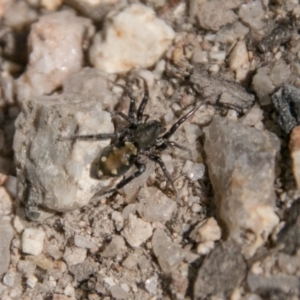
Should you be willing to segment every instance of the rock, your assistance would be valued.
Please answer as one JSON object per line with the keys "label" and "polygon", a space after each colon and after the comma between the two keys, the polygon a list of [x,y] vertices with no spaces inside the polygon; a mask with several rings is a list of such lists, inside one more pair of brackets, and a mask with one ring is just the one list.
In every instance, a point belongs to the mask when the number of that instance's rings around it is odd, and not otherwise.
{"label": "rock", "polygon": [[2,220],[0,222],[0,241],[1,239],[0,248],[0,254],[1,252],[0,261],[0,276],[2,276],[8,269],[10,261],[10,246],[12,238],[13,238],[14,232],[13,228],[9,222]]}
{"label": "rock", "polygon": [[249,30],[249,28],[245,26],[240,22],[236,22],[231,25],[221,28],[216,34],[215,42],[219,42],[225,44],[230,44],[237,40],[243,40],[246,35],[248,34]]}
{"label": "rock", "polygon": [[190,238],[197,242],[201,242],[216,241],[220,239],[221,237],[221,230],[218,224],[215,219],[211,217],[204,221],[199,223],[192,231],[189,236],[190,236]]}
{"label": "rock", "polygon": [[248,53],[245,41],[239,41],[235,46],[232,51],[228,59],[228,63],[230,68],[234,71],[236,70],[244,64],[249,62]]}
{"label": "rock", "polygon": [[293,174],[297,185],[297,188],[300,189],[300,126],[297,126],[292,129],[290,136],[289,148],[291,153],[292,163]]}
{"label": "rock", "polygon": [[192,261],[199,257],[185,250],[178,244],[173,243],[165,232],[161,229],[157,229],[154,233],[152,239],[152,243],[153,251],[158,260],[158,262],[161,268],[166,275],[170,274],[174,270],[179,266],[181,262],[186,261]]}
{"label": "rock", "polygon": [[20,286],[21,282],[21,275],[13,271],[8,271],[3,277],[3,283],[7,286],[13,288],[15,287],[16,288]]}
{"label": "rock", "polygon": [[98,270],[98,269],[97,265],[93,262],[88,260],[85,260],[84,262],[76,264],[73,264],[69,266],[69,271],[75,276],[76,280],[80,282],[84,280],[87,280],[91,274],[95,274]]}
{"label": "rock", "polygon": [[84,262],[86,258],[87,252],[87,250],[83,248],[71,247],[66,247],[65,250],[63,257],[63,258],[68,265],[70,268],[70,266],[79,264]]}
{"label": "rock", "polygon": [[246,115],[241,118],[240,117],[240,122],[245,125],[248,126],[252,126],[256,127],[259,123],[260,124],[263,119],[264,118],[262,109],[257,105],[254,105],[247,113]]}
{"label": "rock", "polygon": [[263,20],[264,19],[263,17],[265,14],[261,1],[251,1],[251,2],[241,5],[240,9],[239,10],[239,16],[245,25],[246,23],[248,27],[249,27],[254,30],[259,30],[263,28],[266,24]]}
{"label": "rock", "polygon": [[[275,108],[278,122],[284,133],[288,135],[294,127],[300,124],[300,89],[288,84],[283,84],[283,86],[271,96],[271,98]],[[292,138],[290,144],[290,148],[294,148],[296,151],[296,145]],[[295,147],[291,145],[295,144]],[[297,129],[294,134],[295,136]]]}
{"label": "rock", "polygon": [[22,251],[27,254],[35,255],[36,256],[42,253],[43,249],[43,245],[45,236],[45,234],[44,230],[40,229],[31,228],[27,228],[23,231],[22,238]]}
{"label": "rock", "polygon": [[233,81],[229,81],[219,75],[210,75],[206,70],[196,69],[191,76],[190,81],[194,87],[196,91],[198,91],[205,100],[206,103],[217,104],[221,106],[228,107],[233,107],[238,110],[245,111],[253,105],[254,101],[254,96],[246,92],[246,91],[242,86],[237,83]]}
{"label": "rock", "polygon": [[111,258],[115,257],[115,256],[123,254],[127,249],[124,239],[120,236],[114,236],[110,243],[107,245],[101,256]]}
{"label": "rock", "polygon": [[172,218],[173,214],[176,210],[177,207],[176,202],[169,198],[159,190],[154,187],[149,187],[141,189],[138,195],[139,200],[139,204],[137,206],[137,210],[142,219],[147,222],[164,222],[168,221]]}
{"label": "rock", "polygon": [[278,234],[276,243],[283,253],[285,253],[291,255],[295,255],[298,250],[300,247],[300,201],[298,200],[293,203],[291,207],[287,210],[285,220],[285,225],[281,231]]}
{"label": "rock", "polygon": [[145,288],[150,294],[154,294],[155,296],[157,289],[158,280],[157,276],[153,276],[145,280]]}
{"label": "rock", "polygon": [[18,182],[18,198],[25,202],[27,216],[31,219],[38,219],[42,210],[37,210],[36,206],[43,207],[56,211],[67,211],[82,207],[87,204],[93,195],[110,182],[106,180],[99,181],[94,174],[97,156],[101,147],[108,145],[109,141],[73,141],[67,139],[76,134],[90,134],[102,132],[109,133],[114,132],[110,114],[102,110],[101,99],[91,97],[61,94],[57,96],[47,96],[28,100],[23,102],[23,109],[16,121],[16,133],[14,137],[14,145]]}
{"label": "rock", "polygon": [[205,140],[204,149],[206,153],[209,174],[214,190],[220,217],[225,223],[228,229],[228,233],[237,243],[241,244],[244,254],[248,257],[253,255],[260,246],[267,240],[268,236],[279,222],[279,219],[275,212],[275,203],[276,199],[274,191],[275,169],[275,157],[280,148],[280,144],[278,139],[274,134],[248,127],[244,127],[240,123],[221,118],[216,116],[210,125],[204,129],[205,135]]}
{"label": "rock", "polygon": [[96,247],[95,243],[94,243],[89,239],[79,235],[75,235],[74,238],[74,243],[76,247],[83,248],[91,249]]}
{"label": "rock", "polygon": [[286,64],[283,60],[278,60],[274,65],[270,65],[259,68],[253,78],[252,83],[253,90],[254,90],[260,101],[261,105],[268,105],[272,102],[270,96],[274,91],[275,89],[283,84],[289,80],[291,73],[290,65]]}
{"label": "rock", "polygon": [[5,188],[1,186],[0,187],[0,217],[11,214],[12,213],[13,203],[12,205],[12,200],[10,196],[7,192]]}
{"label": "rock", "polygon": [[8,176],[6,181],[5,182],[5,187],[7,191],[8,191],[11,196],[15,198],[17,195],[17,178],[14,176]]}
{"label": "rock", "polygon": [[237,21],[237,17],[235,13],[231,10],[227,8],[225,3],[220,0],[214,0],[210,1],[205,1],[200,4],[198,9],[197,18],[199,23],[202,28],[214,31],[218,31],[222,26],[233,23]]}
{"label": "rock", "polygon": [[247,277],[247,283],[250,289],[250,291],[254,292],[258,292],[261,294],[267,293],[268,291],[270,292],[275,289],[278,291],[281,291],[285,293],[288,293],[294,290],[299,290],[299,288],[300,282],[298,277],[296,276],[291,276],[283,274],[278,274],[265,276],[263,275],[258,275],[251,273],[249,273]]}
{"label": "rock", "polygon": [[101,22],[107,13],[113,9],[117,11],[118,7],[122,5],[122,1],[118,0],[92,0],[94,1],[86,0],[66,0],[65,2],[85,16],[97,22]]}
{"label": "rock", "polygon": [[78,72],[71,74],[63,83],[63,89],[64,93],[69,94],[67,93],[75,94],[79,94],[91,97],[95,97],[102,100],[101,102],[103,109],[108,109],[113,110],[116,105],[119,99],[111,92],[110,87],[111,84],[109,80],[106,79],[107,77],[106,73],[94,68],[87,67],[82,69]]}
{"label": "rock", "polygon": [[194,286],[194,299],[203,299],[209,295],[219,294],[223,294],[227,299],[235,287],[239,287],[243,281],[246,275],[247,267],[239,248],[235,242],[231,240],[229,240],[224,243],[218,245],[205,259],[199,270]]}
{"label": "rock", "polygon": [[32,25],[29,37],[30,52],[29,57],[29,63],[25,72],[17,81],[17,96],[19,101],[35,96],[48,94],[61,86],[63,81],[71,74],[77,71],[81,68],[83,60],[83,51],[82,47],[84,40],[91,37],[94,32],[94,28],[90,20],[81,17],[77,17],[74,12],[67,10],[44,15],[40,18],[38,22]]}
{"label": "rock", "polygon": [[114,300],[115,299],[127,299],[129,296],[127,292],[121,287],[117,285],[113,285],[115,286],[110,287],[110,289],[109,289]]}
{"label": "rock", "polygon": [[148,223],[143,221],[142,219],[138,218],[134,215],[130,214],[128,220],[126,220],[124,227],[121,233],[122,235],[130,246],[134,248],[138,247],[152,236],[152,226]]}
{"label": "rock", "polygon": [[132,4],[121,12],[107,21],[104,27],[105,32],[98,32],[95,37],[91,48],[89,54],[92,65],[108,73],[115,73],[126,72],[134,68],[146,68],[154,65],[171,44],[175,35],[173,30],[161,20],[156,17],[154,11],[150,8],[140,4]]}
{"label": "rock", "polygon": [[294,33],[294,27],[287,24],[284,26],[281,24],[274,28],[259,42],[258,46],[260,51],[264,52],[271,51],[276,48],[283,44],[287,44],[292,37],[293,32]]}

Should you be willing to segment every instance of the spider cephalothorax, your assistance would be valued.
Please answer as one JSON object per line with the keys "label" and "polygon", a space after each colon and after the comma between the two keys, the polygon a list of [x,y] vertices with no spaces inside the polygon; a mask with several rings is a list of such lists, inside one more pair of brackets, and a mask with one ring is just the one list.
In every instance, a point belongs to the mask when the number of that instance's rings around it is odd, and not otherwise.
{"label": "spider cephalothorax", "polygon": [[112,133],[103,133],[92,135],[76,135],[68,138],[74,140],[98,140],[113,139],[114,143],[104,148],[99,158],[97,174],[100,179],[103,176],[118,177],[124,175],[134,164],[137,169],[134,173],[120,181],[114,188],[102,193],[103,194],[114,192],[121,188],[135,178],[141,175],[146,170],[146,165],[141,161],[141,156],[145,156],[154,162],[158,163],[168,180],[172,185],[173,189],[175,190],[171,177],[166,168],[164,163],[159,155],[161,151],[165,150],[169,146],[175,147],[186,150],[186,148],[172,141],[168,140],[185,120],[195,113],[199,106],[194,108],[182,117],[166,132],[161,123],[155,120],[148,120],[148,116],[144,116],[144,110],[147,104],[149,97],[149,90],[146,82],[144,79],[145,91],[144,96],[137,110],[136,107],[135,98],[127,90],[130,100],[128,116],[120,112],[117,114],[129,123],[122,130]]}

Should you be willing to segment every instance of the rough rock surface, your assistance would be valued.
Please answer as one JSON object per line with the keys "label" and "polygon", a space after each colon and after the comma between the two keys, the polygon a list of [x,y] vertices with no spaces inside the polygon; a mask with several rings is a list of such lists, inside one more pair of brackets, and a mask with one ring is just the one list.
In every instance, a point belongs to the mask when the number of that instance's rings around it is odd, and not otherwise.
{"label": "rough rock surface", "polygon": [[90,60],[94,66],[108,73],[115,73],[126,72],[134,68],[141,67],[149,67],[155,64],[160,57],[167,49],[170,45],[174,37],[174,31],[162,21],[157,18],[153,10],[141,4],[134,4],[129,7],[112,18],[112,19],[106,26],[106,31],[104,36],[102,32],[97,33],[94,39],[93,44],[90,50]]}
{"label": "rough rock surface", "polygon": [[19,196],[26,204],[28,218],[38,218],[37,205],[55,211],[66,211],[81,207],[87,204],[91,198],[105,182],[94,179],[91,175],[93,169],[92,164],[101,148],[109,143],[105,141],[98,142],[92,141],[72,141],[67,139],[62,140],[76,134],[90,134],[102,132],[114,132],[110,114],[102,110],[101,102],[97,98],[71,95],[65,95],[30,99],[23,103],[23,110],[16,123],[16,134],[14,140],[15,158],[18,166]]}
{"label": "rough rock surface", "polygon": [[247,267],[243,257],[240,252],[240,248],[233,240],[229,240],[224,243],[219,244],[204,261],[199,270],[197,278],[194,284],[194,299],[203,299],[209,295],[224,294],[227,299],[234,288],[239,286],[246,276],[246,271]]}
{"label": "rough rock surface", "polygon": [[279,221],[279,219],[275,212],[275,195],[273,187],[275,176],[275,157],[279,149],[280,143],[276,136],[271,133],[244,126],[237,122],[215,117],[211,124],[204,129],[205,137],[205,149],[210,178],[216,194],[216,198],[220,217],[225,223],[228,228],[228,233],[230,237],[243,246],[243,251],[246,256],[253,255],[258,248],[263,245],[267,238]]}
{"label": "rough rock surface", "polygon": [[0,261],[0,275],[2,276],[7,270],[9,266],[10,260],[10,252],[9,252],[11,241],[13,237],[14,232],[13,228],[8,221],[2,220],[1,219],[0,226],[0,237],[1,241],[0,246],[0,254],[1,252]]}

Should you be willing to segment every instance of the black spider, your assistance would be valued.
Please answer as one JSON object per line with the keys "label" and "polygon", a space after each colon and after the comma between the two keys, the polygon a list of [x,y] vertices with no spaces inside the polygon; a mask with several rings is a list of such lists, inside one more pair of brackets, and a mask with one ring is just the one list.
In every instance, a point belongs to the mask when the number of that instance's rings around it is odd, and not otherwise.
{"label": "black spider", "polygon": [[102,140],[111,139],[115,141],[104,149],[99,158],[97,170],[99,180],[102,176],[117,177],[124,175],[134,164],[137,169],[134,173],[120,181],[114,188],[101,193],[101,195],[117,191],[135,178],[141,175],[145,171],[146,166],[141,160],[141,155],[146,156],[151,160],[158,163],[176,193],[172,179],[166,168],[162,159],[160,158],[159,153],[164,150],[169,146],[176,147],[185,150],[189,150],[173,141],[168,140],[175,132],[182,123],[188,119],[191,115],[195,113],[199,106],[194,108],[182,117],[166,132],[161,123],[155,120],[148,120],[148,116],[144,114],[144,110],[147,104],[149,96],[149,90],[146,82],[144,79],[145,93],[140,105],[136,112],[136,106],[135,99],[127,89],[127,92],[130,99],[130,103],[128,115],[118,112],[118,115],[128,122],[128,125],[118,132],[110,133],[103,133],[92,135],[77,135],[67,138],[73,140]]}

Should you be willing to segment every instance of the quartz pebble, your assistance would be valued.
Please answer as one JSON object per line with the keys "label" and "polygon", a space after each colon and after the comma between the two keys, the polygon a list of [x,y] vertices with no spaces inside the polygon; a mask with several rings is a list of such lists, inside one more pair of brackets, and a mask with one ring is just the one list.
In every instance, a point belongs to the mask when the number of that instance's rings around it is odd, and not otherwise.
{"label": "quartz pebble", "polygon": [[142,188],[140,191],[138,196],[140,201],[138,205],[137,204],[137,209],[141,217],[144,221],[151,222],[165,222],[170,220],[177,207],[176,202],[169,198],[163,193],[155,187],[150,187],[146,188]]}
{"label": "quartz pebble", "polygon": [[44,230],[40,229],[31,228],[27,228],[23,231],[22,238],[22,251],[27,254],[35,255],[36,256],[42,253],[45,234]]}
{"label": "quartz pebble", "polygon": [[95,243],[94,243],[87,238],[79,235],[75,235],[74,238],[74,243],[76,247],[85,248],[90,249],[96,247]]}
{"label": "quartz pebble", "polygon": [[140,4],[133,4],[112,18],[104,27],[105,32],[100,32],[96,34],[91,48],[89,53],[92,64],[97,68],[109,73],[126,72],[134,68],[140,67],[145,68],[154,65],[160,57],[169,47],[174,37],[174,30],[157,17],[152,9]]}
{"label": "quartz pebble", "polygon": [[29,62],[26,71],[17,81],[17,96],[19,100],[35,96],[48,94],[62,85],[62,82],[71,74],[79,70],[81,67],[83,59],[83,51],[82,46],[84,39],[91,36],[95,30],[90,20],[76,16],[75,13],[69,10],[43,15],[37,23],[33,24],[29,36],[29,43],[30,47]]}
{"label": "quartz pebble", "polygon": [[128,297],[128,293],[121,287],[117,285],[114,285],[109,288],[111,289],[109,289],[112,295],[113,299],[127,299]]}
{"label": "quartz pebble", "polygon": [[152,236],[152,228],[150,224],[137,217],[134,215],[130,214],[128,219],[125,223],[124,227],[121,233],[130,246],[134,248],[138,247],[143,243],[149,238]]}
{"label": "quartz pebble", "polygon": [[[220,216],[227,226],[229,231],[229,236],[241,245],[245,256],[252,256],[261,245],[267,240],[268,236],[279,222],[279,219],[275,212],[275,196],[273,184],[275,179],[275,158],[280,146],[278,138],[272,133],[244,126],[237,122],[224,119],[219,117],[215,117],[211,124],[204,129],[206,136],[204,148],[207,156],[209,174],[215,191],[216,198],[218,202]],[[252,232],[252,236],[246,234]]]}
{"label": "quartz pebble", "polygon": [[63,258],[68,265],[69,266],[76,265],[83,262],[86,258],[87,252],[87,250],[83,248],[71,247],[66,247],[63,257]]}
{"label": "quartz pebble", "polygon": [[221,230],[218,224],[215,219],[211,217],[197,225],[190,234],[190,238],[197,242],[201,242],[216,241],[220,239],[221,237]]}
{"label": "quartz pebble", "polygon": [[243,64],[248,63],[249,59],[248,57],[248,53],[245,41],[238,41],[231,53],[228,61],[230,69],[234,71],[236,70],[243,65]]}

